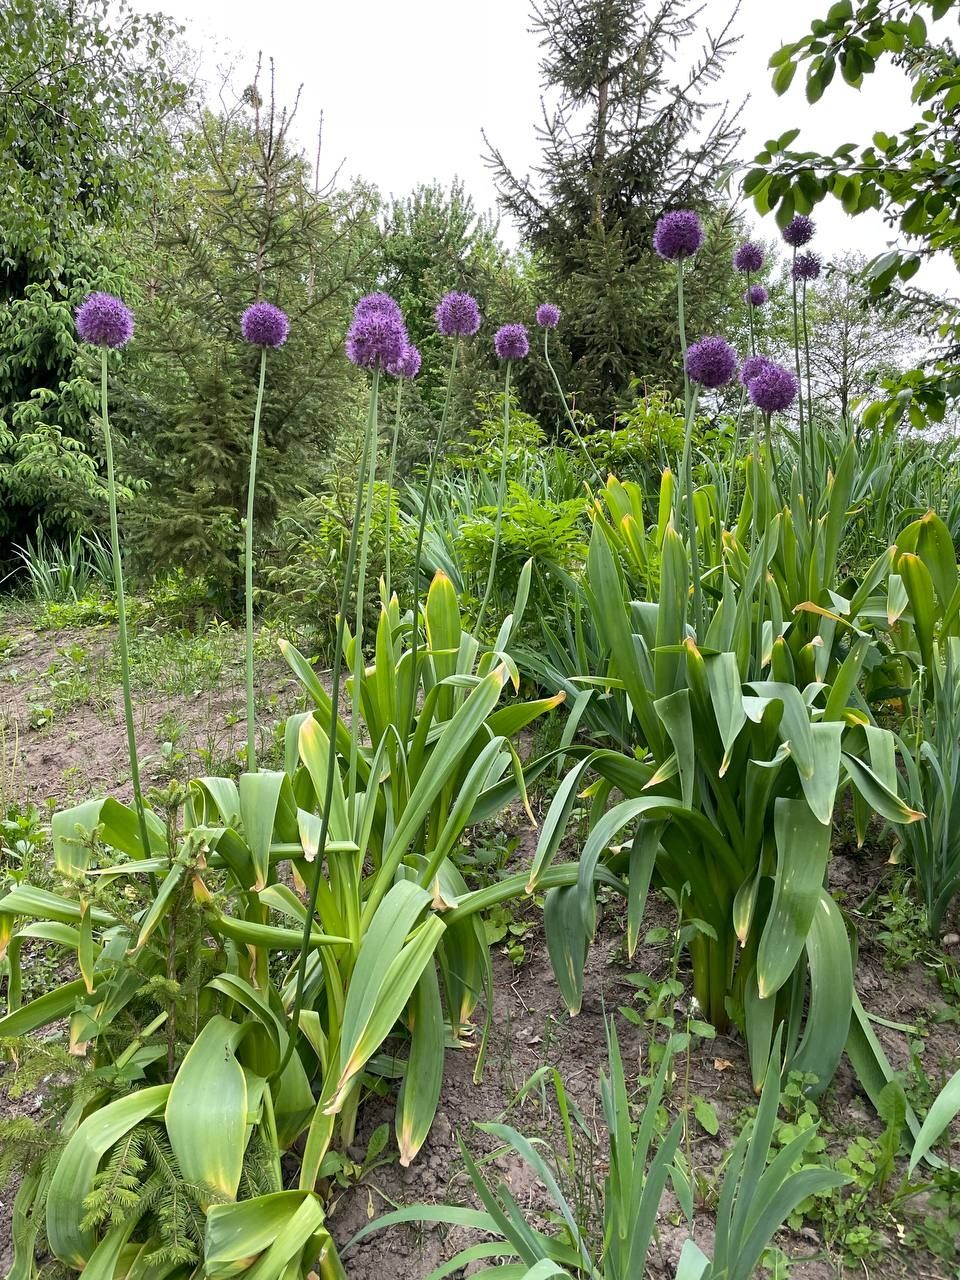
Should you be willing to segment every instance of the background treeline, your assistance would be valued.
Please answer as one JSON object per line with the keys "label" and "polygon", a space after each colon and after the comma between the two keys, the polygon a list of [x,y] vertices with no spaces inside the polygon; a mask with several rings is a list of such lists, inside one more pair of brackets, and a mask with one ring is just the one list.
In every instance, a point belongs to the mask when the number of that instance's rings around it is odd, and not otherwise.
{"label": "background treeline", "polygon": [[[741,279],[730,270],[731,252],[745,231],[729,190],[730,165],[740,139],[736,109],[713,105],[735,37],[728,26],[702,48],[693,5],[685,0],[591,0],[581,22],[566,21],[567,0],[549,0],[534,9],[544,90],[556,107],[541,128],[542,158],[531,179],[515,177],[495,138],[487,142],[504,209],[520,231],[519,246],[507,248],[496,221],[478,210],[462,185],[420,187],[389,202],[368,182],[338,183],[295,104],[277,101],[272,66],[250,68],[250,81],[211,86],[180,32],[164,17],[109,10],[105,0],[8,0],[0,24],[0,479],[0,566],[6,574],[37,529],[53,542],[102,530],[105,510],[95,368],[73,334],[73,309],[86,292],[100,287],[120,294],[137,310],[137,338],[125,356],[114,416],[124,476],[123,540],[131,570],[146,579],[175,568],[207,576],[222,610],[235,605],[256,354],[238,339],[238,317],[251,298],[270,297],[292,316],[291,340],[278,355],[265,402],[257,504],[258,537],[289,590],[289,546],[313,543],[317,562],[334,557],[347,518],[339,495],[357,468],[360,383],[342,354],[343,335],[354,299],[365,290],[384,287],[398,299],[424,356],[423,373],[405,395],[398,475],[413,480],[435,433],[444,391],[446,358],[433,328],[432,301],[452,287],[475,293],[489,323],[468,350],[457,386],[451,457],[459,459],[498,414],[496,363],[488,342],[494,323],[530,319],[537,301],[549,296],[563,309],[554,359],[585,430],[623,431],[679,390],[673,275],[649,250],[652,227],[665,209],[682,205],[702,213],[709,236],[686,299],[689,332],[724,331],[747,343]],[[906,358],[896,315],[862,306],[855,259],[844,259],[811,294],[818,394],[827,415],[845,412],[876,378]],[[531,415],[536,436],[563,442],[566,423],[542,361],[529,361],[517,379],[517,408]],[[764,341],[771,350],[790,345],[788,287],[773,267]],[[667,437],[650,430],[651,463]]]}

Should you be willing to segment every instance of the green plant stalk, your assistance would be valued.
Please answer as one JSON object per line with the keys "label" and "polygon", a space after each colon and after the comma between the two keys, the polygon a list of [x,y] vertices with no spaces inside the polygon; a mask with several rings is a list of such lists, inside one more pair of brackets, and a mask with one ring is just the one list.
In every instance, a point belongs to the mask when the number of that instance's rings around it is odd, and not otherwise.
{"label": "green plant stalk", "polygon": [[363,617],[366,573],[375,489],[377,446],[378,395],[380,371],[378,366],[373,375],[361,471],[358,482],[361,491],[366,482],[366,498],[360,533],[360,553],[357,579],[351,701],[351,742],[347,790],[348,803],[355,809],[357,801],[356,786],[360,733],[361,684],[364,670],[363,645]]}
{"label": "green plant stalk", "polygon": [[247,771],[253,773],[257,772],[255,733],[254,678],[253,577],[253,530],[256,475],[260,422],[265,381],[267,347],[261,348],[259,381],[252,436],[246,510],[245,535],[245,667],[246,691]]}
{"label": "green plant stalk", "polygon": [[[802,384],[802,375],[800,357],[799,321],[796,280],[793,276],[792,283],[792,297],[794,340],[795,365],[798,387],[798,399],[799,433],[801,460],[801,488],[804,500],[809,510],[808,493],[807,456],[804,422]],[[793,258],[795,267],[796,261],[796,249],[794,249]]]}
{"label": "green plant stalk", "polygon": [[420,595],[420,568],[424,536],[430,498],[435,478],[439,458],[442,450],[452,397],[452,390],[459,348],[459,339],[454,339],[441,420],[429,466],[426,484],[421,501],[421,508],[414,553],[412,585],[413,597],[411,635],[411,695],[413,703],[404,710],[404,723],[409,723],[416,703],[418,682],[418,654]]}
{"label": "green plant stalk", "polygon": [[493,588],[502,529],[502,517],[506,486],[507,461],[509,445],[511,360],[506,360],[504,398],[504,420],[501,463],[497,494],[497,508],[495,520],[494,536],[486,585],[475,627],[477,637],[481,635],[483,621]]}
{"label": "green plant stalk", "polygon": [[685,328],[683,276],[683,263],[681,258],[677,265],[678,315],[684,382],[685,422],[682,465],[683,485],[685,493],[686,517],[694,598],[694,616],[697,635],[702,638],[703,607],[699,568],[699,560],[692,477],[692,433],[698,395],[691,387],[686,365],[687,346]]}
{"label": "green plant stalk", "polygon": [[[140,778],[130,681],[130,669],[123,573],[120,551],[117,505],[117,494],[111,434],[108,412],[107,377],[107,348],[101,347],[101,412],[104,432],[111,534],[111,545],[118,616],[118,635],[125,722],[132,786],[143,848],[146,856],[151,852]],[[155,888],[156,882],[152,877],[152,883]]]}
{"label": "green plant stalk", "polygon": [[802,287],[802,324],[805,355],[807,394],[807,421],[810,457],[811,485],[813,491],[810,496],[811,514],[816,514],[818,501],[818,476],[815,455],[813,417],[813,409],[810,348],[807,318],[806,279]]}
{"label": "green plant stalk", "polygon": [[598,485],[603,485],[603,480],[597,467],[589,453],[585,443],[577,427],[557,374],[549,356],[548,343],[550,329],[544,328],[544,355],[545,361],[554,381],[558,396],[563,406],[568,423],[593,473]]}
{"label": "green plant stalk", "polygon": [[[296,1049],[300,1028],[299,1023],[303,1005],[304,989],[310,951],[310,938],[312,933],[329,825],[337,757],[337,726],[342,669],[343,643],[346,615],[359,542],[359,528],[363,509],[364,489],[364,476],[362,468],[358,479],[353,522],[341,590],[331,682],[330,722],[328,727],[329,743],[324,799],[318,836],[318,851],[306,906],[303,935],[297,962],[297,978],[294,1002],[290,1015],[290,1033],[286,1049],[271,1081],[279,1080]],[[368,418],[367,439],[375,428],[379,373],[378,368],[373,371]]]}
{"label": "green plant stalk", "polygon": [[391,597],[391,535],[392,499],[401,415],[402,394],[404,378],[398,378],[394,428],[388,467],[385,524],[385,597],[388,602]]}

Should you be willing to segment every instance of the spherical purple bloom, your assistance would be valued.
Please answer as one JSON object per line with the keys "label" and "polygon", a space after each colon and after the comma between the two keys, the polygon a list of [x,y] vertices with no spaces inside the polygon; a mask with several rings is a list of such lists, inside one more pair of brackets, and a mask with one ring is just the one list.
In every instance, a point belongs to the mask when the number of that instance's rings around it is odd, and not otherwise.
{"label": "spherical purple bloom", "polygon": [[744,294],[744,302],[749,306],[758,308],[764,306],[768,300],[768,291],[763,285],[755,284],[748,287]]}
{"label": "spherical purple bloom", "polygon": [[279,348],[284,344],[288,336],[290,325],[287,315],[278,307],[268,301],[260,301],[249,306],[244,312],[241,318],[241,332],[244,339],[250,344],[267,348]]}
{"label": "spherical purple bloom", "polygon": [[375,309],[356,312],[346,338],[346,353],[351,362],[363,368],[389,367],[401,359],[409,342],[403,322],[387,310]]}
{"label": "spherical purple bloom", "polygon": [[821,272],[821,260],[818,255],[812,252],[797,255],[792,267],[792,275],[794,280],[799,282],[816,280]]}
{"label": "spherical purple bloom", "polygon": [[686,359],[686,370],[691,379],[709,389],[716,389],[728,382],[734,376],[737,365],[737,358],[734,350],[722,337],[706,337],[693,344],[688,349]]}
{"label": "spherical purple bloom", "polygon": [[383,292],[374,292],[361,297],[355,307],[355,318],[361,315],[378,311],[386,313],[402,323],[402,313],[399,304],[389,295]]}
{"label": "spherical purple bloom", "polygon": [[812,219],[806,215],[796,214],[783,230],[782,235],[785,242],[795,248],[801,247],[811,240],[815,231],[815,225]]}
{"label": "spherical purple bloom", "polygon": [[762,370],[772,363],[768,358],[760,355],[752,355],[745,358],[742,364],[740,372],[740,380],[743,386],[747,387],[750,381],[758,375]]}
{"label": "spherical purple bloom", "polygon": [[505,325],[498,329],[494,338],[494,344],[497,356],[503,360],[513,360],[525,358],[529,352],[529,344],[527,331],[524,325],[515,323]]}
{"label": "spherical purple bloom", "polygon": [[387,372],[393,376],[411,380],[417,376],[421,366],[421,354],[418,348],[412,344],[408,344],[398,360],[390,363],[387,367]]}
{"label": "spherical purple bloom", "polygon": [[134,332],[134,317],[132,311],[116,296],[102,292],[95,292],[88,295],[74,313],[78,335],[83,342],[103,347],[120,348],[128,344]]}
{"label": "spherical purple bloom", "polygon": [[764,258],[763,248],[759,245],[748,241],[739,247],[734,255],[733,262],[736,269],[742,273],[756,273],[762,269]]}
{"label": "spherical purple bloom", "polygon": [[477,332],[481,323],[481,314],[475,298],[470,294],[458,292],[449,292],[440,301],[434,313],[438,331],[445,337],[472,336]]}
{"label": "spherical purple bloom", "polygon": [[539,305],[536,312],[536,322],[541,328],[554,329],[557,327],[560,317],[560,309],[554,304],[546,302]]}
{"label": "spherical purple bloom", "polygon": [[669,261],[681,260],[693,256],[703,243],[705,236],[699,217],[695,212],[687,210],[677,210],[666,213],[657,223],[653,239],[653,245],[656,252],[663,259]]}
{"label": "spherical purple bloom", "polygon": [[768,414],[787,409],[796,399],[798,392],[798,383],[794,374],[784,367],[772,362],[768,362],[747,384],[748,395],[752,403],[763,412]]}

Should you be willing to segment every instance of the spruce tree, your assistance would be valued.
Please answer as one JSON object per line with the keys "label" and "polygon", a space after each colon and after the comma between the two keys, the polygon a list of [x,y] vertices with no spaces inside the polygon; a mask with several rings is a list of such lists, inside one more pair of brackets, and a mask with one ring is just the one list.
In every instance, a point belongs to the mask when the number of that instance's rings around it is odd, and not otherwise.
{"label": "spruce tree", "polygon": [[[566,385],[585,409],[606,420],[615,413],[635,376],[677,389],[679,377],[674,275],[650,251],[656,219],[669,208],[693,208],[705,216],[709,237],[688,282],[687,321],[691,335],[718,324],[736,286],[729,264],[736,227],[721,189],[740,135],[736,114],[710,94],[735,44],[730,16],[716,35],[705,31],[703,47],[691,58],[701,7],[684,0],[540,0],[532,6],[533,31],[540,37],[544,117],[538,132],[543,152],[532,176],[516,176],[499,148],[487,144],[501,203],[538,257],[545,289],[564,311],[559,348],[566,342],[570,360]],[[537,401],[546,390],[526,383],[527,397]]]}

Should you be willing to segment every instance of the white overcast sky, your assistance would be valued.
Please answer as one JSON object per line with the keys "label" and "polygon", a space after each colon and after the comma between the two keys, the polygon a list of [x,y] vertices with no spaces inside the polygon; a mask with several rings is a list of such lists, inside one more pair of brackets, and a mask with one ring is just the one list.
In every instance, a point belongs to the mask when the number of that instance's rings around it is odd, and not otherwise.
{"label": "white overcast sky", "polygon": [[[303,84],[297,131],[311,154],[321,110],[324,116],[324,170],[344,161],[343,176],[362,175],[387,194],[404,195],[419,183],[461,177],[480,210],[495,208],[495,189],[483,160],[483,130],[501,149],[515,171],[524,173],[537,162],[534,128],[540,114],[537,42],[528,30],[528,0],[222,0],[135,0],[136,8],[165,10],[184,25],[186,39],[202,54],[202,75],[212,91],[219,81],[218,68],[234,65],[238,86],[252,70],[259,52],[276,61],[279,96],[289,99]],[[800,75],[784,99],[770,89],[769,56],[778,46],[807,32],[811,20],[825,13],[829,0],[742,0],[736,27],[742,39],[716,94],[737,103],[745,97],[743,159],[749,159],[770,139],[799,124],[804,128],[795,145],[830,150],[844,142],[866,140],[878,129],[893,133],[913,115],[905,77],[890,66],[869,77],[860,93],[838,82],[814,108],[806,104]],[[890,242],[893,234],[876,214],[849,219],[832,199],[817,210],[817,250],[827,256],[850,248],[874,255]],[[949,260],[926,267],[918,279],[930,290],[957,292],[960,281]],[[728,14],[734,0],[705,0],[702,24],[718,28]],[[756,219],[760,234],[775,235],[773,219]],[[956,23],[956,17],[943,20],[934,31]],[[514,232],[502,226],[506,239],[514,240]]]}

